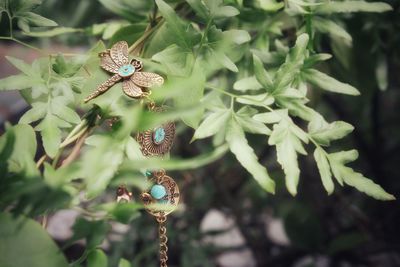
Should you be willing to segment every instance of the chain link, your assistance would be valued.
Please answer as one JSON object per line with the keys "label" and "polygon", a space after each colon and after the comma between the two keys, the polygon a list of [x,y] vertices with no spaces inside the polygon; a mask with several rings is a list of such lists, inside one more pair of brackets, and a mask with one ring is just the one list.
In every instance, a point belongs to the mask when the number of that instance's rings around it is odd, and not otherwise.
{"label": "chain link", "polygon": [[166,225],[166,217],[162,211],[159,216],[156,217],[157,221],[159,224],[158,233],[159,231],[159,242],[160,242],[159,246],[160,266],[161,267],[167,267],[168,255],[167,257],[168,248],[167,243],[168,239],[166,233],[167,232]]}

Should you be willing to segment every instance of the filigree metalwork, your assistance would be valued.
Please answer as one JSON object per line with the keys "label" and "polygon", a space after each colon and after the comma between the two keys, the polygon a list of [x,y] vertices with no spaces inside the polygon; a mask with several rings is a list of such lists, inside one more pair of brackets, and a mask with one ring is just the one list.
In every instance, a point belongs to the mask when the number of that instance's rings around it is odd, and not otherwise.
{"label": "filigree metalwork", "polygon": [[157,74],[149,72],[142,72],[143,65],[141,61],[135,59],[129,60],[128,51],[128,44],[124,41],[120,41],[113,45],[112,48],[105,51],[99,54],[101,58],[101,62],[100,64],[103,69],[114,74],[114,75],[97,87],[97,89],[84,100],[85,103],[108,91],[113,85],[122,80],[122,87],[125,94],[133,98],[140,98],[149,94],[146,88],[158,85],[162,85],[164,81],[163,77]]}
{"label": "filigree metalwork", "polygon": [[[141,198],[146,209],[149,213],[156,217],[165,216],[174,211],[178,204],[179,203],[180,195],[179,189],[176,183],[171,177],[167,176],[163,170],[155,172],[155,177],[151,178],[150,181],[152,184],[150,188],[145,192],[141,194]],[[164,187],[166,191],[166,195],[159,199],[155,199],[150,192],[151,188],[155,185],[160,185]]]}
{"label": "filigree metalwork", "polygon": [[[136,138],[141,147],[141,150],[144,156],[161,156],[169,152],[172,146],[175,134],[175,122],[167,122],[160,126],[145,131],[138,134]],[[165,109],[158,107],[151,109],[155,112],[161,112]]]}

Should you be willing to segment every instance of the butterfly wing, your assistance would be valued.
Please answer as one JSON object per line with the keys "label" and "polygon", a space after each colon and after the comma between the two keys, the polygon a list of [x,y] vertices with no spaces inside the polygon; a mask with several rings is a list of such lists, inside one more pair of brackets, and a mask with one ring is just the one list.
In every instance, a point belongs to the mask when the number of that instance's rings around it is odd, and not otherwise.
{"label": "butterfly wing", "polygon": [[123,81],[122,86],[124,93],[130,97],[137,98],[137,97],[141,97],[143,94],[143,92],[141,88],[134,84],[131,80],[128,79]]}
{"label": "butterfly wing", "polygon": [[157,85],[158,86],[163,84],[164,82],[164,78],[159,75],[154,73],[146,72],[135,72],[131,77],[130,79],[137,85],[141,87],[149,87]]}
{"label": "butterfly wing", "polygon": [[114,73],[118,73],[119,66],[113,61],[110,55],[111,54],[105,53],[101,56],[101,62],[100,64],[102,68],[109,72]]}
{"label": "butterfly wing", "polygon": [[128,50],[128,46],[127,42],[123,41],[121,41],[116,43],[115,43],[110,50],[110,55],[112,59],[115,63],[117,65],[120,67],[129,63]]}

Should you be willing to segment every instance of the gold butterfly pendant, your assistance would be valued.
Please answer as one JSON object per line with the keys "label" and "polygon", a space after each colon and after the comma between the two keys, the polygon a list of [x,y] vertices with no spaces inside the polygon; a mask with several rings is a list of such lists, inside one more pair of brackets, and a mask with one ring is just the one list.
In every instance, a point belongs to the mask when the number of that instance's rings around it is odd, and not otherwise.
{"label": "gold butterfly pendant", "polygon": [[128,53],[128,45],[125,41],[121,41],[114,44],[111,49],[109,49],[99,54],[101,58],[101,67],[107,71],[114,74],[113,76],[98,86],[94,92],[85,98],[84,102],[86,103],[109,90],[113,85],[122,80],[122,87],[125,94],[133,98],[140,98],[146,96],[148,93],[145,88],[162,85],[164,81],[163,77],[157,74],[148,72],[142,72],[143,65],[141,61],[135,59],[129,60]]}

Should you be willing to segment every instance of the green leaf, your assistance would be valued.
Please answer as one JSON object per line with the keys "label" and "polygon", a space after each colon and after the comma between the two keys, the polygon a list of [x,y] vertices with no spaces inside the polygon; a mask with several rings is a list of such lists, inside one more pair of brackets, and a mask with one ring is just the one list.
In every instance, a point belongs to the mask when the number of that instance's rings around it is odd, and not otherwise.
{"label": "green leaf", "polygon": [[274,103],[274,98],[268,93],[263,93],[265,94],[253,95],[242,95],[236,98],[236,101],[239,103],[257,106],[263,107],[268,106]]}
{"label": "green leaf", "polygon": [[61,98],[55,98],[51,103],[51,110],[54,115],[56,115],[63,120],[75,124],[77,124],[81,122],[79,115],[72,109],[65,105],[67,104],[62,102],[64,101],[58,100]]}
{"label": "green leaf", "polygon": [[314,158],[317,164],[317,165],[322,182],[325,189],[329,195],[333,192],[334,188],[334,184],[332,180],[332,176],[328,160],[323,149],[319,147],[317,147],[314,152]]}
{"label": "green leaf", "polygon": [[58,27],[50,30],[42,31],[35,31],[23,32],[23,34],[28,36],[35,37],[52,37],[64,34],[68,34],[72,33],[83,32],[84,30],[82,29],[66,27]]}
{"label": "green leaf", "polygon": [[94,220],[90,221],[83,218],[78,218],[75,222],[72,228],[73,232],[73,236],[69,241],[70,244],[78,240],[85,238],[86,242],[87,249],[93,249],[101,244],[111,227],[106,221],[100,220]]}
{"label": "green leaf", "polygon": [[223,53],[214,53],[215,59],[222,65],[228,69],[234,72],[238,72],[238,69],[234,62],[226,55]]}
{"label": "green leaf", "polygon": [[272,12],[273,12],[277,11],[285,6],[284,2],[278,2],[275,0],[259,0],[257,1],[260,7],[261,8],[267,11]]}
{"label": "green leaf", "polygon": [[19,266],[40,267],[68,267],[67,261],[62,253],[55,243],[41,225],[33,220],[21,216],[16,218],[8,213],[0,213],[0,266],[7,267]]}
{"label": "green leaf", "polygon": [[329,154],[329,159],[338,163],[343,164],[349,163],[355,161],[358,157],[359,155],[357,150],[353,149],[354,150],[342,151],[338,152]]}
{"label": "green leaf", "polygon": [[262,61],[254,54],[253,53],[253,58],[254,70],[255,76],[257,80],[268,92],[272,92],[273,90],[273,83],[270,76],[264,68]]}
{"label": "green leaf", "polygon": [[184,112],[180,115],[185,124],[195,129],[196,129],[200,122],[204,112],[203,108],[199,108],[200,100],[203,98],[206,79],[202,68],[197,60],[193,68],[190,77],[171,77],[169,80],[171,87],[176,89],[180,89],[180,92],[174,99],[175,106],[180,109],[190,108],[195,112]]}
{"label": "green leaf", "polygon": [[342,165],[334,165],[331,166],[334,171],[335,176],[340,176],[340,180],[341,179],[347,184],[354,187],[358,190],[376,199],[381,200],[395,200],[396,198],[392,195],[388,193],[379,185],[375,183],[371,180],[367,178],[360,173],[356,172],[352,169],[350,167],[346,167]]}
{"label": "green leaf", "polygon": [[5,90],[19,90],[28,88],[32,87],[33,83],[32,78],[28,76],[20,74],[21,75],[14,75],[1,79],[0,80],[0,91]]}
{"label": "green leaf", "polygon": [[[250,109],[246,106],[240,110],[236,113],[234,115],[236,120],[246,133],[247,132],[257,134],[270,135],[271,131],[267,126],[260,122],[256,120],[255,120],[251,117],[254,113],[247,114],[245,113],[247,109]],[[256,109],[255,112],[257,112]]]}
{"label": "green leaf", "polygon": [[131,265],[129,261],[123,258],[121,258],[119,262],[118,267],[131,267]]}
{"label": "green leaf", "polygon": [[329,33],[331,35],[335,35],[340,38],[341,38],[350,45],[352,42],[352,38],[350,34],[343,28],[339,25],[334,22],[334,21],[318,17],[314,17],[313,20],[314,20],[313,24],[314,28],[321,32],[325,33]]}
{"label": "green leaf", "polygon": [[206,21],[210,19],[214,19],[222,18],[231,17],[235,16],[239,14],[239,12],[235,7],[231,6],[225,6],[223,5],[223,1],[219,0],[205,0],[201,1],[197,0],[186,0],[199,17],[200,17]]}
{"label": "green leaf", "polygon": [[39,175],[34,159],[35,155],[36,155],[37,145],[35,132],[31,126],[24,124],[19,124],[14,126],[6,128],[6,133],[0,137],[0,162],[1,162],[0,166],[7,163],[8,171],[12,173],[22,173],[28,176],[34,176]]}
{"label": "green leaf", "polygon": [[255,114],[253,118],[254,119],[261,122],[268,124],[272,124],[280,122],[283,118],[287,118],[288,116],[288,110],[286,109],[280,109],[265,113],[263,113]]}
{"label": "green leaf", "polygon": [[10,56],[6,56],[6,58],[11,64],[22,72],[26,75],[31,76],[36,76],[37,74],[34,69],[30,65],[26,63],[22,60]]}
{"label": "green leaf", "polygon": [[135,1],[113,0],[99,0],[100,3],[107,9],[115,14],[124,18],[132,22],[137,22],[145,20],[147,15],[150,11],[153,5],[153,1]]}
{"label": "green leaf", "polygon": [[105,253],[100,249],[94,249],[96,250],[92,250],[88,255],[87,260],[87,267],[107,267],[108,265],[108,259]]}
{"label": "green leaf", "polygon": [[98,142],[95,146],[90,148],[83,156],[79,163],[82,169],[82,178],[86,179],[87,185],[87,197],[92,198],[96,197],[104,191],[117,171],[119,166],[123,162],[124,153],[128,136],[117,138],[111,135],[102,135],[98,137]]}
{"label": "green leaf", "polygon": [[187,50],[191,50],[193,45],[192,40],[194,35],[193,34],[190,27],[188,27],[186,23],[180,18],[178,16],[172,8],[162,0],[156,0],[156,3],[162,15],[165,19],[167,23],[171,37],[175,39],[175,43],[179,46]]}
{"label": "green leaf", "polygon": [[289,53],[287,56],[284,64],[280,66],[280,67],[276,73],[274,79],[274,92],[278,93],[286,89],[294,80],[299,73],[306,55],[309,38],[308,34],[301,34],[297,39],[294,47],[290,49]]}
{"label": "green leaf", "polygon": [[57,154],[59,147],[61,143],[61,130],[57,127],[59,123],[54,115],[50,114],[47,114],[47,115],[35,129],[41,131],[42,139],[44,148],[48,156],[52,158]]}
{"label": "green leaf", "polygon": [[19,123],[26,124],[28,124],[36,121],[44,117],[47,113],[47,106],[46,104],[41,102],[37,102],[32,104],[32,108],[29,110],[20,118]]}
{"label": "green leaf", "polygon": [[263,189],[271,193],[275,193],[275,183],[270,177],[265,167],[260,164],[256,155],[253,150],[249,145],[243,131],[235,119],[231,119],[227,129],[226,138],[230,149],[240,163],[254,178],[260,185]]}
{"label": "green leaf", "polygon": [[143,23],[136,23],[138,24],[133,24],[123,27],[122,27],[115,32],[110,40],[110,44],[114,44],[119,41],[125,41],[129,43],[127,44],[132,44],[136,42],[143,34],[145,30],[147,25]]}
{"label": "green leaf", "polygon": [[230,110],[223,110],[212,113],[205,118],[205,119],[199,126],[196,130],[192,139],[192,141],[199,139],[201,139],[214,135],[219,131],[221,131],[232,114],[231,114]]}
{"label": "green leaf", "polygon": [[192,52],[188,52],[184,51],[180,48],[177,45],[173,44],[162,51],[152,56],[152,60],[159,62],[166,68],[168,74],[176,76],[187,76],[191,73],[194,62],[194,56]]}
{"label": "green leaf", "polygon": [[252,77],[246,77],[242,79],[236,81],[233,86],[233,89],[240,91],[254,90],[258,90],[264,87],[257,81],[257,80],[255,76],[250,76]]}
{"label": "green leaf", "polygon": [[389,4],[381,2],[377,2],[355,1],[345,1],[341,2],[337,1],[331,1],[319,6],[315,9],[315,13],[321,14],[338,13],[364,12],[384,12],[392,10],[392,8]]}
{"label": "green leaf", "polygon": [[327,75],[326,74],[314,69],[307,69],[302,72],[303,76],[308,82],[317,87],[324,90],[343,94],[354,95],[359,95],[360,93],[357,89],[350,85],[346,83],[343,83]]}
{"label": "green leaf", "polygon": [[325,53],[318,53],[320,54],[315,54],[305,59],[304,63],[303,68],[308,68],[312,67],[316,64],[322,61],[325,61],[333,57],[332,56],[332,55]]}
{"label": "green leaf", "polygon": [[289,192],[294,196],[297,194],[297,188],[300,174],[300,170],[298,165],[297,152],[305,155],[307,154],[300,140],[304,142],[308,142],[307,135],[297,126],[289,119],[284,119],[286,120],[281,120],[279,124],[275,124],[272,132],[268,140],[268,144],[276,146],[277,155],[277,159],[284,171],[285,175],[286,186]]}
{"label": "green leaf", "polygon": [[340,139],[344,137],[350,133],[354,130],[354,127],[350,124],[347,123],[343,121],[336,121],[330,124],[329,124],[324,127],[311,132],[310,133],[311,135],[319,144],[324,145],[329,145],[331,141]]}
{"label": "green leaf", "polygon": [[18,16],[24,17],[23,18],[26,20],[27,20],[30,25],[42,27],[53,27],[59,25],[54,21],[49,19],[35,13],[31,12],[26,12]]}

